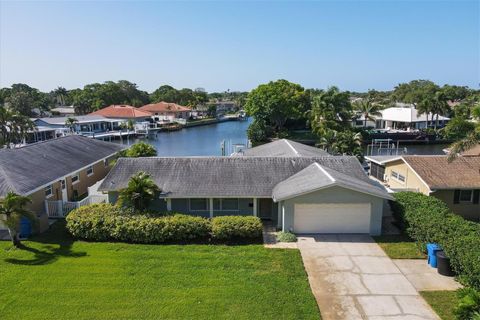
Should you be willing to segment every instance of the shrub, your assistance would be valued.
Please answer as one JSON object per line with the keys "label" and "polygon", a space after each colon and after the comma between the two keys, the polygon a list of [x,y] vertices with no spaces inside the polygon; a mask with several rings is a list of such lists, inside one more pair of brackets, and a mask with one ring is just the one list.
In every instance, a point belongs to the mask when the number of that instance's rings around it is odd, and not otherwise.
{"label": "shrub", "polygon": [[461,282],[480,290],[480,224],[468,221],[457,215],[453,214],[441,200],[418,193],[406,192],[395,193],[396,202],[391,203],[393,213],[403,231],[407,233],[410,237],[423,245],[428,242],[434,242],[440,244],[449,258],[452,266]]}
{"label": "shrub", "polygon": [[157,155],[157,152],[155,148],[151,145],[147,143],[143,142],[138,142],[130,147],[124,154],[124,156],[132,158],[143,157],[152,157]]}
{"label": "shrub", "polygon": [[124,212],[123,208],[109,204],[96,204],[94,205],[86,206],[73,210],[67,217],[67,228],[74,237],[90,240],[99,241],[106,241],[111,240],[138,243],[156,243],[173,242],[194,241],[208,239],[211,229],[210,222],[205,218],[176,214],[162,217],[157,214],[147,214],[135,215],[128,211]]}
{"label": "shrub", "polygon": [[288,232],[278,232],[276,237],[278,242],[297,242],[297,238],[294,233]]}
{"label": "shrub", "polygon": [[263,226],[261,221],[258,217],[248,216],[222,216],[213,218],[211,223],[212,225],[212,239],[223,241],[228,240],[249,240],[256,239],[262,236],[262,232]]}
{"label": "shrub", "polygon": [[470,288],[466,288],[462,289],[458,289],[458,293],[459,300],[458,304],[454,310],[454,314],[458,320],[470,320],[475,318],[476,314],[480,313],[480,292]]}

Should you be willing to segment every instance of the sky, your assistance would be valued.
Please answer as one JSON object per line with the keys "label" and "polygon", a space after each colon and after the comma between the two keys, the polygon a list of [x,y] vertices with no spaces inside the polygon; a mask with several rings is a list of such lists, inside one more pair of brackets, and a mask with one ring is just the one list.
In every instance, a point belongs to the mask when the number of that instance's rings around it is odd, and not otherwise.
{"label": "sky", "polygon": [[209,92],[251,90],[260,84],[279,79],[286,79],[300,84],[306,88],[325,88],[336,84],[341,90],[364,91],[370,89],[389,90],[400,83],[416,79],[429,79],[441,85],[446,84],[466,85],[479,90],[480,82],[480,1],[411,1],[280,1],[140,2],[87,1],[77,2],[0,2],[0,88],[16,83],[24,83],[47,92],[59,86],[71,89],[97,82],[127,80],[136,83],[140,89],[151,92],[165,83],[178,88],[204,88]]}

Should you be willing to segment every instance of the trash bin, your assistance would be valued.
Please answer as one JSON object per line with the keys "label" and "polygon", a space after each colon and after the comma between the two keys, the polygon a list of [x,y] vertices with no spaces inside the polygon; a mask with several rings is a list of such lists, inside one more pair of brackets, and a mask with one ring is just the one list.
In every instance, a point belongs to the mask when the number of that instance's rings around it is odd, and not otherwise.
{"label": "trash bin", "polygon": [[20,237],[23,238],[28,238],[31,234],[32,230],[31,226],[31,222],[27,219],[28,218],[22,217],[20,223]]}
{"label": "trash bin", "polygon": [[437,270],[439,274],[446,276],[454,276],[455,274],[452,269],[450,264],[450,260],[445,254],[443,250],[439,251],[438,250],[436,254],[437,260],[437,264],[438,268]]}
{"label": "trash bin", "polygon": [[428,263],[431,267],[436,268],[437,266],[437,260],[436,253],[441,250],[442,250],[440,246],[438,244],[434,243],[428,243],[426,247],[427,247],[428,261]]}

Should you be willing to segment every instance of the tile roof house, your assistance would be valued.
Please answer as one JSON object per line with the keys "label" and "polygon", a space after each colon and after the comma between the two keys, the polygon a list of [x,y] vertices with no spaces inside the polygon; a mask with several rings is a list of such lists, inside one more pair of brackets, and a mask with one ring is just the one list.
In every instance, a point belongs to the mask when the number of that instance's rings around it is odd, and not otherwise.
{"label": "tile roof house", "polygon": [[173,103],[163,102],[164,101],[156,103],[148,104],[143,106],[139,109],[141,110],[149,112],[153,115],[155,120],[160,121],[168,121],[172,122],[178,119],[183,119],[185,120],[189,118],[191,110],[190,108]]}
{"label": "tile roof house", "polygon": [[0,150],[0,197],[4,196],[10,191],[30,197],[32,201],[30,207],[40,218],[44,230],[48,219],[46,212],[45,200],[54,201],[72,201],[86,194],[89,187],[105,177],[110,168],[109,160],[126,147],[119,144],[111,143],[76,135],[71,135],[55,139],[31,144],[20,148]]}
{"label": "tile roof house", "polygon": [[[110,202],[116,202],[119,190],[127,186],[129,179],[140,170],[150,174],[162,191],[158,198],[152,205],[152,209],[162,211],[168,210],[207,217],[222,215],[252,215],[272,221],[285,231],[289,230],[299,233],[359,233],[380,234],[384,200],[391,198],[384,187],[368,178],[356,157],[326,155],[321,152],[314,155],[302,156],[292,151],[294,155],[284,155],[280,152],[273,156],[197,157],[183,157],[121,158],[99,187],[99,191],[108,192]],[[313,155],[312,147],[304,146]],[[278,146],[284,146],[285,142],[274,143]],[[298,151],[302,147],[296,146]]]}
{"label": "tile roof house", "polygon": [[130,119],[138,121],[142,121],[151,118],[152,113],[129,105],[111,105],[109,106],[91,113],[89,115],[98,115],[103,116],[109,118],[126,119]]}
{"label": "tile roof house", "polygon": [[450,208],[454,212],[468,219],[476,221],[480,221],[480,156],[460,156],[450,163],[448,157],[443,155],[431,156],[420,155],[416,156],[411,156],[397,156],[389,158],[369,157],[365,158],[371,162],[370,174],[377,179],[383,182],[390,188],[394,190],[406,190],[420,192],[426,195],[434,196],[444,201]]}

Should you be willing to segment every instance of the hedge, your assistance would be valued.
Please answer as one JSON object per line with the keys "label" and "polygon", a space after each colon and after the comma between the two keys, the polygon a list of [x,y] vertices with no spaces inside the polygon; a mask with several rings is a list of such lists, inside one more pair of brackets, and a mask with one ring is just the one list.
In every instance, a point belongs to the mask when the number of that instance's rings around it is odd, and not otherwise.
{"label": "hedge", "polygon": [[262,225],[260,219],[252,216],[232,216],[209,219],[176,213],[161,214],[157,213],[148,213],[136,214],[123,208],[109,204],[95,204],[74,209],[66,218],[68,231],[76,238],[95,241],[118,241],[134,243],[169,243],[205,241],[209,240],[224,241],[245,240],[259,238],[262,232]]}
{"label": "hedge", "polygon": [[419,193],[407,192],[399,192],[394,195],[396,201],[391,203],[393,213],[402,230],[408,234],[411,238],[417,241],[423,246],[427,243],[432,242],[440,244],[446,254],[450,259],[452,267],[458,275],[459,280],[464,284],[480,290],[480,224],[463,219],[461,216],[453,214],[449,209],[444,202],[434,197],[430,197]]}
{"label": "hedge", "polygon": [[245,240],[259,238],[262,234],[262,229],[263,227],[260,219],[256,217],[250,216],[219,216],[221,217],[216,217],[211,220],[212,229],[211,233],[213,239],[218,240]]}

